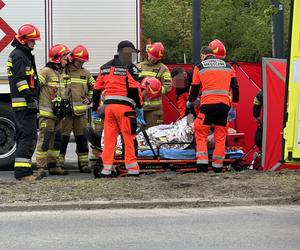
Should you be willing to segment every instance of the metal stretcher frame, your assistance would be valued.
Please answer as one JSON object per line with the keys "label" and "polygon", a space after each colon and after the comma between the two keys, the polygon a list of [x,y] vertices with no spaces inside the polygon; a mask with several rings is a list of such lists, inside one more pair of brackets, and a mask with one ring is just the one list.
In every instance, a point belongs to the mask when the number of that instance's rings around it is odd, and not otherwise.
{"label": "metal stretcher frame", "polygon": [[[165,145],[173,145],[192,144],[192,142],[184,143],[170,143],[161,143],[157,148],[157,154],[152,157],[146,156],[148,157],[137,157],[137,161],[140,167],[140,173],[150,174],[153,173],[160,173],[165,172],[169,169],[179,172],[197,172],[196,163],[197,159],[165,159],[160,157],[159,155],[161,147]],[[127,175],[127,171],[125,167],[125,163],[123,157],[115,157],[113,165],[116,165],[117,176],[121,177]],[[224,172],[228,170],[228,165],[233,164],[239,165],[243,162],[244,156],[243,157],[232,159],[223,159],[224,166],[222,170]],[[94,147],[93,152],[100,160],[101,158],[101,151]],[[234,148],[232,147],[227,147],[227,149]],[[213,161],[210,157],[209,162]],[[243,149],[240,146],[239,149]],[[99,161],[99,167],[101,164]]]}

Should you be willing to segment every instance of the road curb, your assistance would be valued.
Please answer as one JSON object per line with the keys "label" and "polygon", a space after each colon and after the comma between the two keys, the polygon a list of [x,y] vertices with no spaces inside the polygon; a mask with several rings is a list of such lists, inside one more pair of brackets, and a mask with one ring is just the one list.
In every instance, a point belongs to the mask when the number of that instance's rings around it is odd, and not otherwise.
{"label": "road curb", "polygon": [[289,197],[262,198],[244,199],[231,199],[215,200],[193,199],[176,199],[154,200],[146,201],[138,200],[130,201],[126,200],[122,201],[94,201],[62,202],[33,203],[28,203],[0,204],[0,212],[35,211],[64,210],[84,210],[107,209],[139,209],[162,208],[190,208],[213,207],[236,206],[246,206],[269,205],[300,205],[300,197]]}

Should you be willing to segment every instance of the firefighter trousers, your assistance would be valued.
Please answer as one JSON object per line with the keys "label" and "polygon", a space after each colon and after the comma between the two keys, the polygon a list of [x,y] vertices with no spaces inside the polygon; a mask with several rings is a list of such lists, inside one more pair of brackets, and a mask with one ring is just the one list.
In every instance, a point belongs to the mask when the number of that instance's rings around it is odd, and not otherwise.
{"label": "firefighter trousers", "polygon": [[136,114],[134,110],[130,107],[125,105],[119,104],[108,104],[106,108],[105,114],[104,125],[104,146],[102,155],[103,169],[101,173],[104,175],[110,175],[112,170],[114,159],[115,149],[118,135],[121,132],[124,142],[126,150],[125,151],[125,165],[129,174],[134,175],[139,174],[139,167],[135,153],[135,149],[134,142],[136,135],[137,124],[136,119]]}
{"label": "firefighter trousers", "polygon": [[58,165],[59,166],[63,167],[65,159],[65,156],[70,137],[71,132],[73,131],[77,148],[76,151],[78,158],[78,165],[81,170],[84,166],[88,166],[88,152],[89,154],[88,143],[86,138],[84,135],[84,128],[87,126],[88,122],[86,115],[82,115],[80,116],[67,116],[62,122],[62,140]]}
{"label": "firefighter trousers", "polygon": [[39,134],[37,146],[36,156],[37,168],[47,169],[52,168],[56,168],[59,155],[60,151],[61,141],[61,120],[59,120],[43,117],[39,117]]}
{"label": "firefighter trousers", "polygon": [[16,156],[15,160],[14,169],[15,179],[19,179],[26,176],[32,175],[33,171],[31,167],[31,159],[35,149],[37,141],[37,115],[36,111],[26,110],[21,110],[19,111],[15,111],[15,118],[16,140]]}
{"label": "firefighter trousers", "polygon": [[207,139],[211,127],[214,126],[214,132],[215,148],[213,152],[212,161],[212,166],[215,168],[223,168],[223,161],[225,157],[225,147],[227,131],[227,120],[228,114],[230,107],[224,104],[220,103],[221,104],[212,104],[202,105],[196,119],[194,123],[194,130],[197,148],[196,154],[197,164],[208,164],[209,160],[208,155],[207,143]]}

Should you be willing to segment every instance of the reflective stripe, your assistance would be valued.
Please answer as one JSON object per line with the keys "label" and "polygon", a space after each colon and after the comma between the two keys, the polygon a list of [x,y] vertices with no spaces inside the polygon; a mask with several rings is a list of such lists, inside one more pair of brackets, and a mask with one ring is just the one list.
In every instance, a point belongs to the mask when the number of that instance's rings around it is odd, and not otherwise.
{"label": "reflective stripe", "polygon": [[16,83],[17,88],[18,87],[22,87],[21,86],[25,85],[29,86],[28,85],[26,80],[22,80]]}
{"label": "reflective stripe", "polygon": [[225,90],[205,90],[207,91],[203,91],[201,95],[203,97],[209,95],[224,95],[229,96],[230,94],[230,92]]}
{"label": "reflective stripe", "polygon": [[155,100],[153,101],[146,101],[144,102],[144,106],[151,105],[161,105],[162,103],[162,101],[160,100]]}
{"label": "reflective stripe", "polygon": [[13,66],[12,62],[9,62],[9,60],[6,64],[7,67],[13,67]]}
{"label": "reflective stripe", "polygon": [[50,157],[59,157],[60,153],[60,151],[58,150],[48,150],[47,152],[47,156]]}
{"label": "reflective stripe", "polygon": [[46,117],[55,118],[57,117],[53,114],[53,110],[51,108],[42,106],[39,106],[39,111],[40,115]]}
{"label": "reflective stripe", "polygon": [[30,168],[31,168],[31,163],[16,162],[15,161],[14,167]]}
{"label": "reflective stripe", "polygon": [[37,151],[36,154],[36,158],[38,159],[42,159],[47,158],[47,151]]}
{"label": "reflective stripe", "polygon": [[198,152],[197,151],[196,156],[208,156],[208,152],[201,151],[203,152]]}
{"label": "reflective stripe", "polygon": [[116,100],[125,101],[130,103],[134,106],[136,106],[136,103],[130,98],[123,96],[105,96],[104,101],[111,100]]}
{"label": "reflective stripe", "polygon": [[31,70],[27,70],[25,71],[26,75],[34,75],[34,70],[32,68]]}
{"label": "reflective stripe", "polygon": [[27,103],[25,99],[26,98],[12,98],[12,107],[14,108],[23,107],[27,107]]}
{"label": "reflective stripe", "polygon": [[208,164],[208,160],[198,160],[197,159],[196,164]]}
{"label": "reflective stripe", "polygon": [[215,160],[224,160],[224,157],[220,156],[213,156],[212,159]]}
{"label": "reflective stripe", "polygon": [[127,169],[130,168],[134,167],[138,167],[138,163],[136,162],[129,164],[125,164],[125,165]]}
{"label": "reflective stripe", "polygon": [[29,89],[29,86],[27,84],[19,87],[18,88],[19,93],[20,92],[26,89]]}
{"label": "reflective stripe", "polygon": [[199,72],[203,73],[207,71],[223,71],[232,72],[232,69],[230,68],[225,68],[213,67],[211,68],[204,68],[199,71]]}
{"label": "reflective stripe", "polygon": [[15,162],[29,163],[31,163],[31,159],[23,158],[15,158]]}
{"label": "reflective stripe", "polygon": [[108,175],[110,175],[112,171],[112,166],[114,165],[104,164],[103,163],[103,168],[101,172],[101,174]]}
{"label": "reflective stripe", "polygon": [[223,166],[223,164],[213,162],[212,165],[213,167],[218,168],[222,168]]}
{"label": "reflective stripe", "polygon": [[85,105],[81,102],[74,102],[72,103],[74,111],[79,111],[86,110],[88,107],[89,106]]}
{"label": "reflective stripe", "polygon": [[72,78],[70,79],[71,83],[75,83],[86,84],[87,82],[87,80],[85,79],[76,78]]}
{"label": "reflective stripe", "polygon": [[160,74],[156,72],[148,71],[144,71],[140,72],[139,76],[142,77],[150,76],[151,77],[159,77]]}
{"label": "reflective stripe", "polygon": [[43,84],[45,84],[46,80],[47,79],[43,78],[45,77],[40,74],[38,74],[39,81]]}

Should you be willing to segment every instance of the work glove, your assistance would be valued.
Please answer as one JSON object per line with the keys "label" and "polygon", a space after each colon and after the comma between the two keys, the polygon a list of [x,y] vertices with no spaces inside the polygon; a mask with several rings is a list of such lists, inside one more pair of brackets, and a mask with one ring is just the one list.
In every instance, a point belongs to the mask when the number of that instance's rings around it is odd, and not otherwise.
{"label": "work glove", "polygon": [[231,122],[235,120],[236,118],[236,109],[232,107],[231,107],[230,111],[229,109],[228,118],[229,122]]}
{"label": "work glove", "polygon": [[143,110],[143,108],[136,108],[136,112],[137,118],[136,117],[138,125],[145,125],[146,123],[144,119]]}

